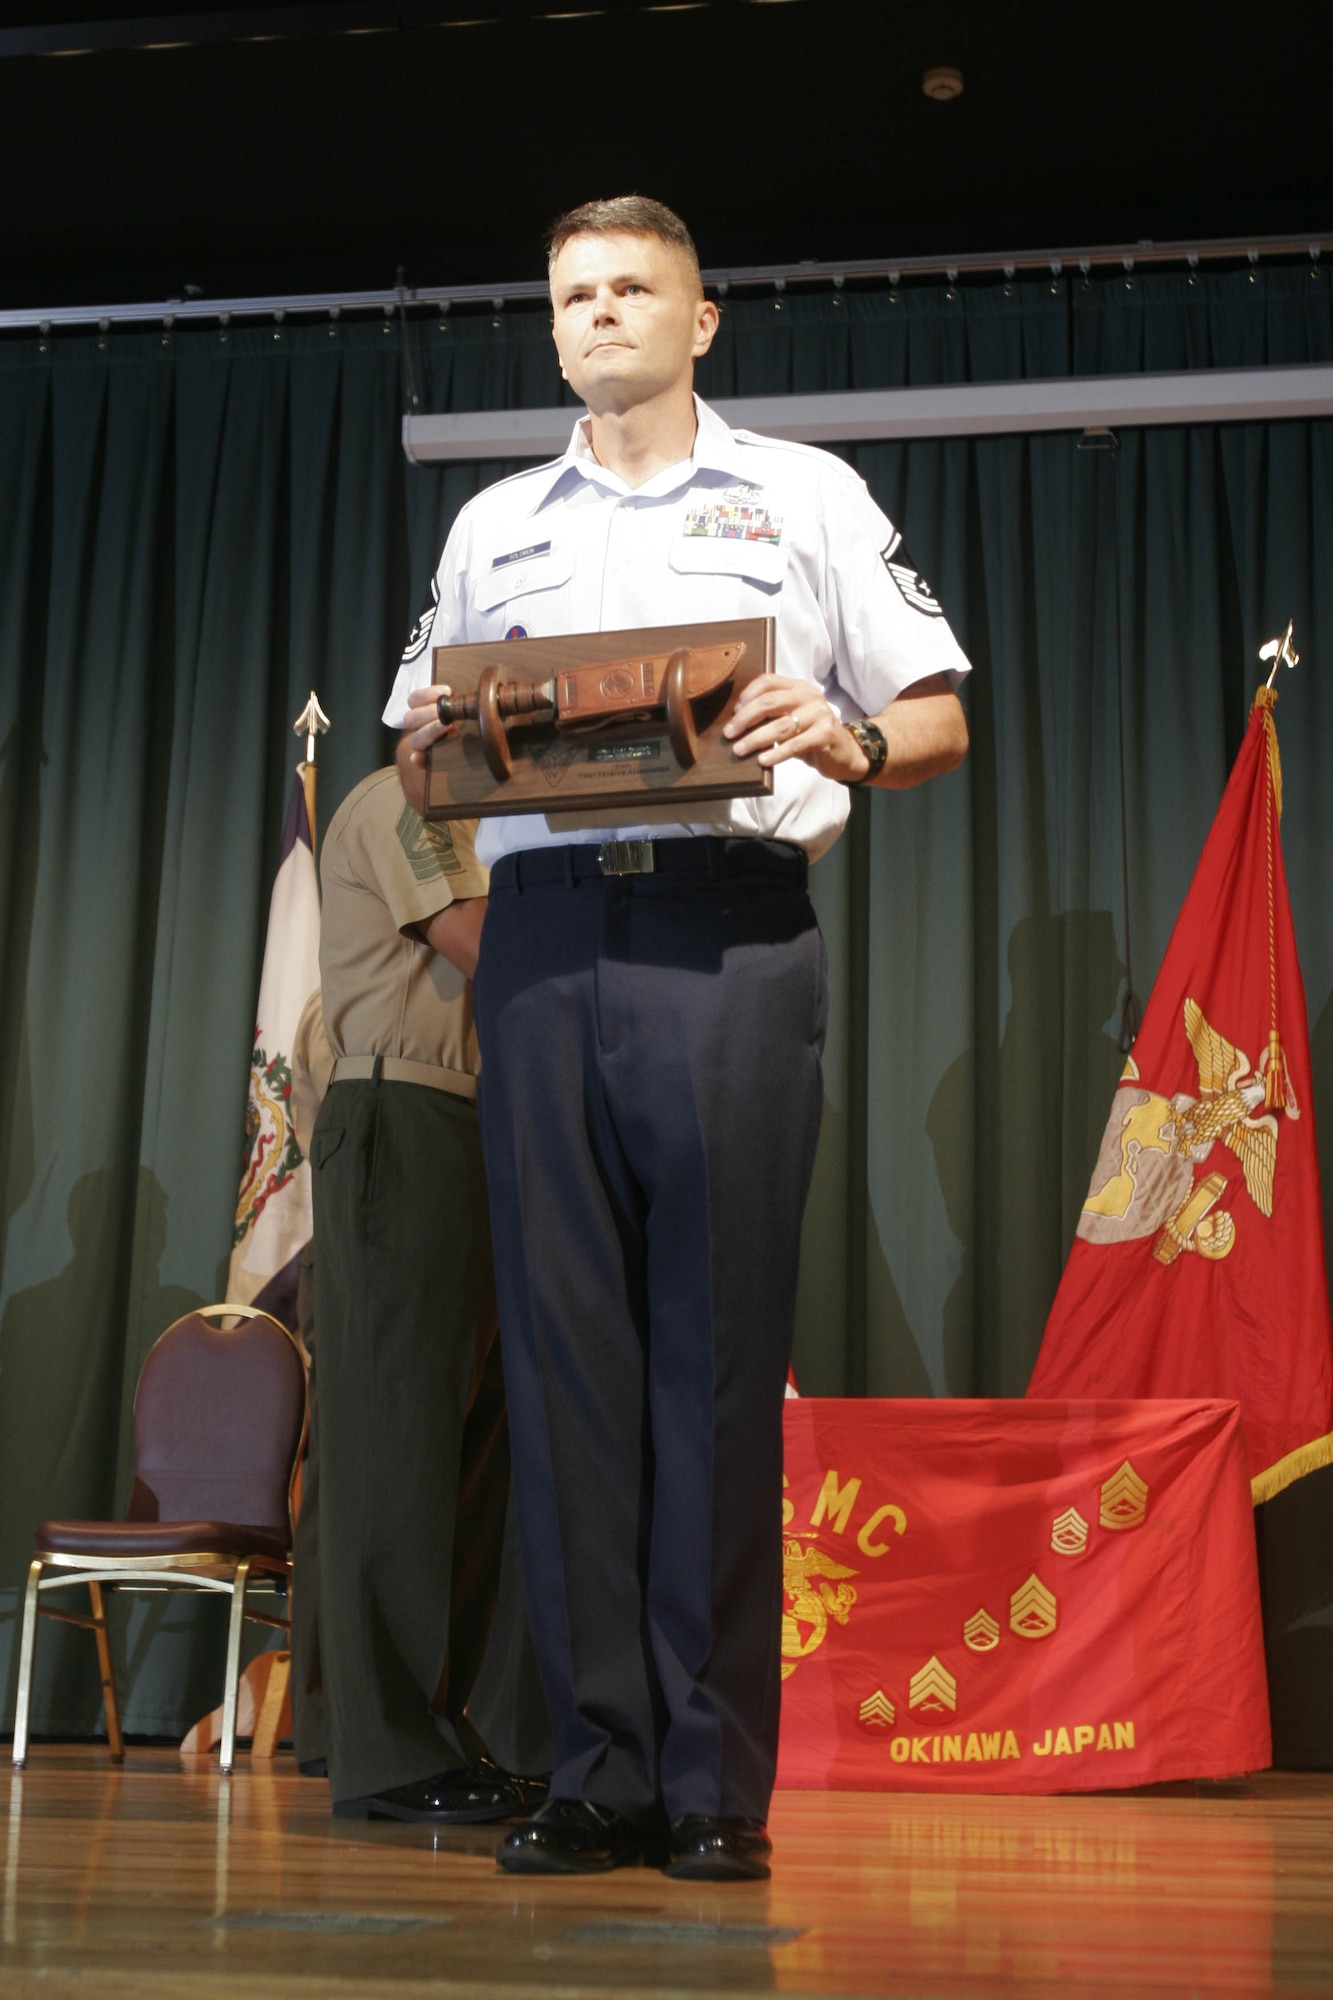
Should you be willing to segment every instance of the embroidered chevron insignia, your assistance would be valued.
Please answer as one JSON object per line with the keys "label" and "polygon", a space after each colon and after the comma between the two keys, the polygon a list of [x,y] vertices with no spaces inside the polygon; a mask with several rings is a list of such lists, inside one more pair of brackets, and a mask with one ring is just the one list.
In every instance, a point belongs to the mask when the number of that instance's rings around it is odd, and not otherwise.
{"label": "embroidered chevron insignia", "polygon": [[417,882],[427,882],[442,875],[460,872],[462,867],[446,822],[426,822],[406,803],[394,829]]}
{"label": "embroidered chevron insignia", "polygon": [[901,534],[896,532],[881,553],[881,559],[904,600],[911,608],[927,616],[938,617],[943,615],[943,610],[924,577],[908,561]]}
{"label": "embroidered chevron insignia", "polygon": [[438,589],[436,579],[432,574],[430,588],[430,595],[410,633],[402,657],[402,664],[406,664],[420,655],[427,645],[433,626],[438,600]]}

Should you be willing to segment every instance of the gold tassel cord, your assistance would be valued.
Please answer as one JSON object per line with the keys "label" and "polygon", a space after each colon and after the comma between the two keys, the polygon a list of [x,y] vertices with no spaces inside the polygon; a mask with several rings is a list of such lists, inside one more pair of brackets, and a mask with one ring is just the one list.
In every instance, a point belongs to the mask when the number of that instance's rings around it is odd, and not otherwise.
{"label": "gold tassel cord", "polygon": [[1270,683],[1257,689],[1251,709],[1261,713],[1266,753],[1265,820],[1265,851],[1267,882],[1269,965],[1270,975],[1270,1026],[1264,1069],[1265,1108],[1287,1110],[1291,1102],[1287,1065],[1280,1040],[1278,1011],[1274,853],[1282,811],[1282,776],[1278,741],[1273,712],[1278,696]]}
{"label": "gold tassel cord", "polygon": [[1278,698],[1277,690],[1264,684],[1255,693],[1251,712],[1262,710],[1269,772],[1279,822],[1282,814],[1283,786],[1278,740],[1273,712]]}
{"label": "gold tassel cord", "polygon": [[1264,1104],[1266,1110],[1280,1109],[1286,1111],[1289,1107],[1291,1096],[1287,1066],[1278,1031],[1274,1028],[1269,1032],[1267,1058],[1264,1073]]}

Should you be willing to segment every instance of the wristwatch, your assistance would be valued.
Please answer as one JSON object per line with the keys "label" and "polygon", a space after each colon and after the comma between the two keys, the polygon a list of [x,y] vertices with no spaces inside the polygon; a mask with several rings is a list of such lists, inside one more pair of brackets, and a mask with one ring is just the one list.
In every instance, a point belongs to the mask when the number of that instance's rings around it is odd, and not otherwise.
{"label": "wristwatch", "polygon": [[846,727],[869,761],[869,769],[862,777],[846,781],[851,786],[862,786],[872,781],[882,769],[887,759],[888,745],[884,732],[873,722],[863,718],[846,723]]}

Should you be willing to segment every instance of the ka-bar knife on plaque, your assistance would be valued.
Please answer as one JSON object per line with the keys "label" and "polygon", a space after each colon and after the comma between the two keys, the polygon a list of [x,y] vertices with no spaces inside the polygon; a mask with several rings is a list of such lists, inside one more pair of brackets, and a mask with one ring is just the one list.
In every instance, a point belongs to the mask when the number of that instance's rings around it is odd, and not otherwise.
{"label": "ka-bar knife on plaque", "polygon": [[722,731],[748,681],[773,669],[774,619],[761,618],[436,648],[432,678],[452,691],[439,702],[441,720],[459,725],[427,753],[426,818],[477,817],[494,814],[617,809],[772,793],[772,770],[736,756]]}

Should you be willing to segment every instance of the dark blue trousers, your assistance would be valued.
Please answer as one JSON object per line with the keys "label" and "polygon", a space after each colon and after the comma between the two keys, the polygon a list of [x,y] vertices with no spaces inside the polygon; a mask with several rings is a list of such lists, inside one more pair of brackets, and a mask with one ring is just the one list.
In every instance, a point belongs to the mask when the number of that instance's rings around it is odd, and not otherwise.
{"label": "dark blue trousers", "polygon": [[765,1818],[775,1771],[780,1690],[782,1406],[790,1349],[800,1237],[822,1106],[820,1059],[826,1016],[825,952],[806,893],[796,882],[652,875],[523,883],[522,858],[495,871],[474,998],[483,1056],[481,1102],[522,1560],[532,1636],[554,1730],[554,1796],[587,1798],[645,1824],[689,1813]]}

